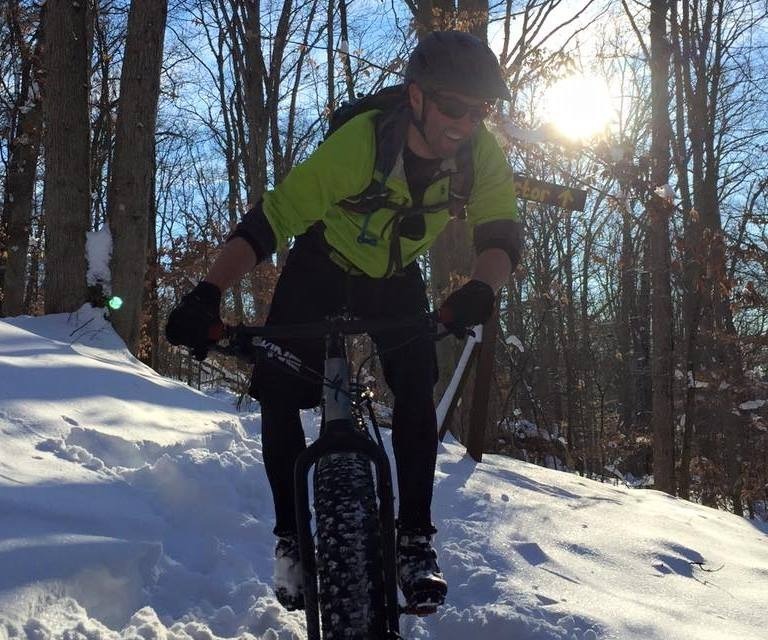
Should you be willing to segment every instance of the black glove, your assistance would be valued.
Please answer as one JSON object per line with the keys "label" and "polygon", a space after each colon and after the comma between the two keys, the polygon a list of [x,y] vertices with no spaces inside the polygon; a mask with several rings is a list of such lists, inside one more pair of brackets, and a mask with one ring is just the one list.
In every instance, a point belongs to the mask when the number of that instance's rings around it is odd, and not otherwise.
{"label": "black glove", "polygon": [[205,359],[209,344],[215,341],[214,337],[223,326],[219,313],[221,298],[221,292],[218,287],[208,282],[202,281],[190,292],[183,296],[181,301],[170,313],[165,331],[166,338],[173,345],[183,345],[191,348],[193,356],[199,360]]}
{"label": "black glove", "polygon": [[459,337],[465,336],[467,329],[479,324],[484,324],[492,315],[495,303],[495,294],[491,286],[479,280],[471,280],[448,296],[438,311],[438,319],[450,332]]}

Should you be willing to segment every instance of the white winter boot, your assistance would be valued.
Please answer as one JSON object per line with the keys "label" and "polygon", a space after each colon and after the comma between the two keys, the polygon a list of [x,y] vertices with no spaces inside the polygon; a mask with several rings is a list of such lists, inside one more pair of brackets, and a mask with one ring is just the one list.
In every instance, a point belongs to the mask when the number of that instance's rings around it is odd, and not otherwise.
{"label": "white winter boot", "polygon": [[298,539],[296,534],[278,536],[275,551],[275,565],[273,581],[274,589],[277,599],[284,608],[289,611],[304,609],[303,578],[299,552]]}

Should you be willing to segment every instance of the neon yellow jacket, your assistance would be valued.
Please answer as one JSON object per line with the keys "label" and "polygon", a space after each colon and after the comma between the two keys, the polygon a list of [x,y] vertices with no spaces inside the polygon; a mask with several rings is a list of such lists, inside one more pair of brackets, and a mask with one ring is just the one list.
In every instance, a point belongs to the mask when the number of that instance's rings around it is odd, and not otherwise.
{"label": "neon yellow jacket", "polygon": [[[306,161],[294,167],[278,186],[264,195],[263,209],[275,236],[278,249],[284,247],[290,237],[300,235],[319,220],[325,224],[325,239],[352,267],[372,277],[389,277],[393,209],[381,209],[373,213],[366,222],[366,215],[346,210],[338,204],[341,200],[357,195],[367,188],[371,181],[375,163],[375,118],[379,111],[372,110],[354,117],[320,145]],[[511,170],[501,149],[492,135],[481,124],[473,139],[474,182],[467,208],[467,220],[470,230],[478,224],[505,219],[517,220],[516,202]],[[400,237],[402,265],[407,265],[426,252],[449,221],[448,202],[448,176],[431,183],[424,194],[423,205],[427,206],[445,202],[445,208],[424,215],[426,231],[419,241]],[[412,206],[401,155],[385,184],[391,192],[390,200],[404,207]],[[372,242],[358,241],[364,224],[366,237]],[[452,160],[443,162],[444,169],[452,165]]]}

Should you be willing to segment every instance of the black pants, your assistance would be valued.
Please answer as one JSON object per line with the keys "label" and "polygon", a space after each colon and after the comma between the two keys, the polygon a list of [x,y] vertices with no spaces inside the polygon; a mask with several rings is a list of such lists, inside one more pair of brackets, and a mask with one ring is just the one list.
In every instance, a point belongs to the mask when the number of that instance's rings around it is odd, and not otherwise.
{"label": "black pants", "polygon": [[[399,519],[401,527],[421,530],[431,527],[431,505],[438,437],[432,391],[437,378],[436,354],[433,340],[428,335],[418,336],[411,330],[396,330],[371,336],[378,348],[385,379],[395,397],[392,429],[399,490]],[[428,309],[424,282],[418,265],[412,264],[401,273],[385,279],[349,275],[334,263],[316,238],[310,234],[297,239],[278,280],[267,322],[274,325],[317,321],[344,309],[361,318],[393,318],[418,315]],[[275,504],[276,523],[275,532],[291,532],[296,530],[293,473],[295,459],[305,447],[304,433],[299,417],[299,409],[317,406],[321,402],[322,388],[321,383],[304,381],[268,362],[254,368],[250,393],[260,400],[262,411],[263,457]],[[313,369],[322,372],[325,354],[323,341],[293,340],[276,340]]]}

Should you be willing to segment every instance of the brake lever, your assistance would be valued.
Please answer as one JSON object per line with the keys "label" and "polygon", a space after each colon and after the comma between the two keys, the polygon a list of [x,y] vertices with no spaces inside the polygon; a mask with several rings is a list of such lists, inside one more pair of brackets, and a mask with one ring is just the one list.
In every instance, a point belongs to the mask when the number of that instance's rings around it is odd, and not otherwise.
{"label": "brake lever", "polygon": [[[255,363],[261,356],[259,349],[259,344],[254,343],[255,338],[242,330],[245,326],[242,322],[237,325],[215,325],[209,332],[209,338],[213,341],[209,344],[209,349],[223,355],[232,357],[252,363]],[[216,340],[212,340],[215,336]]]}
{"label": "brake lever", "polygon": [[467,327],[459,334],[447,328],[443,323],[436,321],[433,325],[435,340],[438,341],[443,339],[448,336],[452,335],[459,339],[466,339],[470,337],[475,338],[476,334],[473,328]]}

